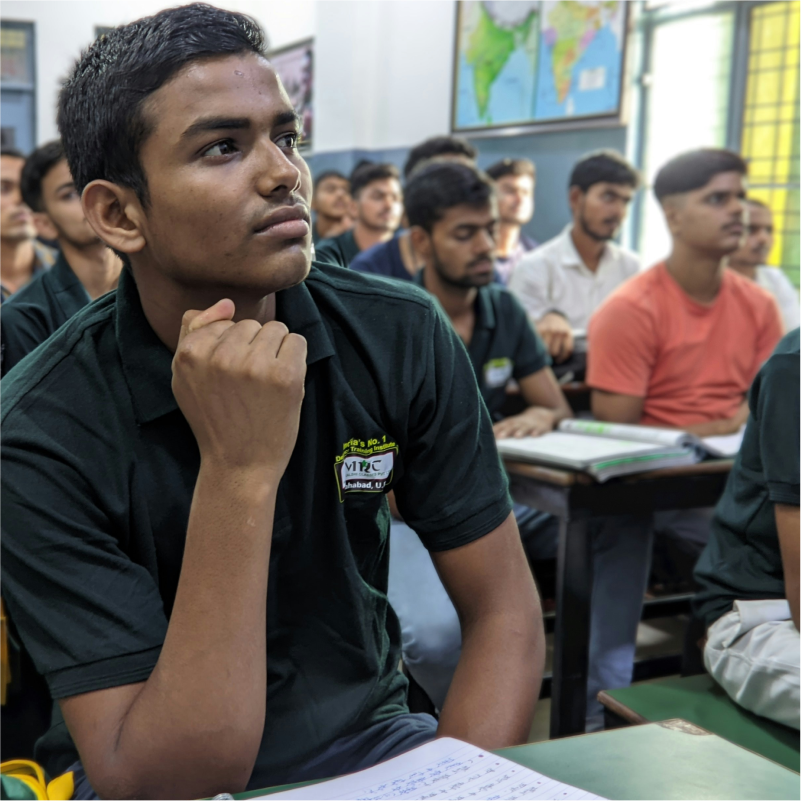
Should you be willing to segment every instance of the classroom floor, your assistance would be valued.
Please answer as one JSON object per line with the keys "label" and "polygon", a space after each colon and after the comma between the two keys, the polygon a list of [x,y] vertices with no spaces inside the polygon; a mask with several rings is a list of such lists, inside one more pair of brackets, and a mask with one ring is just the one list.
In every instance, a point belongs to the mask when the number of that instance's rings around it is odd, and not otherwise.
{"label": "classroom floor", "polygon": [[[665,617],[642,622],[638,626],[636,659],[649,658],[666,654],[681,652],[683,646],[684,628],[684,621],[676,617]],[[549,739],[550,716],[551,699],[547,698],[538,701],[535,718],[528,739],[529,743],[544,741]],[[553,646],[553,634],[546,634],[547,647],[545,672],[549,673],[552,668]]]}

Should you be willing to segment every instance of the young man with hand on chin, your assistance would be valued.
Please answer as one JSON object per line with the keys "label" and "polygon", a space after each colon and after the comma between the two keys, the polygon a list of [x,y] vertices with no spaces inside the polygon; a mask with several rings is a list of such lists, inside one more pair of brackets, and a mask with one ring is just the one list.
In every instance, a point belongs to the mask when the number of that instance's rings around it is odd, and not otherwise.
{"label": "young man with hand on chin", "polygon": [[0,318],[2,334],[2,371],[3,375],[88,303],[116,287],[122,265],[120,259],[105,245],[86,220],[66,159],[61,141],[57,140],[40,147],[29,156],[23,169],[21,180],[21,192],[26,203],[33,211],[33,220],[40,236],[58,241],[60,253],[54,265],[9,299]]}
{"label": "young man with hand on chin", "polygon": [[[496,438],[538,436],[547,433],[572,413],[551,371],[549,356],[520,302],[493,279],[499,214],[495,186],[486,174],[464,161],[437,159],[418,167],[406,186],[406,207],[412,244],[425,263],[414,280],[437,299],[467,350],[480,391],[493,420]],[[448,597],[429,554],[406,523],[404,510],[393,510],[389,596],[401,623],[404,663],[438,708],[447,709],[459,676],[457,664],[468,645],[458,611]],[[627,685],[631,679],[635,636],[646,577],[648,539],[641,536],[639,521],[623,516],[602,520],[592,526],[594,575],[587,706],[589,727],[597,727],[601,709],[596,697],[600,689]],[[559,521],[547,514],[516,503],[514,510],[523,543],[531,559],[548,559],[556,557]],[[527,408],[519,414],[503,418],[507,384],[512,378],[517,382]]]}
{"label": "young man with hand on chin", "polygon": [[[84,53],[60,93],[58,119],[71,172],[92,229],[129,262],[115,291],[80,312],[3,381],[3,592],[11,618],[57,703],[53,727],[39,742],[37,757],[51,773],[76,770],[76,798],[192,798],[349,772],[374,764],[435,737],[451,735],[490,749],[526,742],[545,660],[540,604],[522,549],[489,420],[463,347],[432,300],[417,288],[309,265],[311,176],[297,149],[299,121],[265,53],[262,31],[246,16],[195,4],[161,12],[104,34]],[[387,600],[388,492],[429,549],[465,625],[463,654],[441,719],[407,713],[397,620]]]}

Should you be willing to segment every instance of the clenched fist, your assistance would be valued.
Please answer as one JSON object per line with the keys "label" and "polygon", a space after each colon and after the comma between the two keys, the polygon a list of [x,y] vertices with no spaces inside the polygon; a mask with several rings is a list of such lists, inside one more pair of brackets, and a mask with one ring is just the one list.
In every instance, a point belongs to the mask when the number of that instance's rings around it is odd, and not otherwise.
{"label": "clenched fist", "polygon": [[172,388],[176,399],[196,438],[202,459],[233,469],[252,468],[272,473],[276,483],[285,471],[297,438],[306,369],[306,340],[301,336],[290,333],[283,323],[273,321],[262,325],[254,320],[232,321],[235,309],[232,301],[224,299],[204,311],[187,311],[183,318],[179,341],[172,364]]}

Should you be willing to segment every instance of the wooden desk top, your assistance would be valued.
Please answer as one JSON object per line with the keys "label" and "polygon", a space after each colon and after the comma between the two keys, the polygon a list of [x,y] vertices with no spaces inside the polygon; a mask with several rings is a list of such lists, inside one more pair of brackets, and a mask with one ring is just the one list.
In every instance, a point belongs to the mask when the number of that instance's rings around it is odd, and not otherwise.
{"label": "wooden desk top", "polygon": [[[510,475],[523,477],[558,486],[568,487],[577,484],[590,485],[600,483],[586,473],[573,471],[517,461],[512,458],[504,458],[504,465]],[[606,483],[620,483],[633,484],[645,481],[670,477],[688,477],[730,472],[734,462],[734,459],[717,459],[704,461],[693,465],[656,470],[615,478]]]}

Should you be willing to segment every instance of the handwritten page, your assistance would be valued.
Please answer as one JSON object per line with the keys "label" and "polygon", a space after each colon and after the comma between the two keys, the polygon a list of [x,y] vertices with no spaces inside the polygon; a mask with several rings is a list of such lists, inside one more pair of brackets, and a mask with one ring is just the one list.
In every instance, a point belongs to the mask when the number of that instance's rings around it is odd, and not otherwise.
{"label": "handwritten page", "polygon": [[362,799],[373,801],[384,799],[406,799],[410,801],[434,799],[460,800],[505,799],[599,799],[599,796],[559,782],[508,760],[455,739],[443,738],[432,741],[409,752],[366,770],[318,784],[260,797],[272,799],[313,799],[321,801],[340,799]]}

